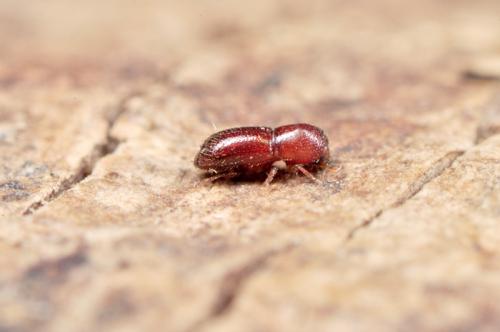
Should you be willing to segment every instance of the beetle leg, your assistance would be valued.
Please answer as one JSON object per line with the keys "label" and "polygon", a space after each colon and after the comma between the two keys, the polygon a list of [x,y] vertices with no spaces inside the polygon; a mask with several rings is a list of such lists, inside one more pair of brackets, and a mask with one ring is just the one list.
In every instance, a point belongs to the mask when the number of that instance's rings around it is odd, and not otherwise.
{"label": "beetle leg", "polygon": [[238,175],[238,173],[236,172],[227,172],[229,173],[224,173],[211,176],[202,180],[203,183],[211,183],[221,178],[228,179],[230,179]]}
{"label": "beetle leg", "polygon": [[319,184],[323,184],[323,182],[322,181],[318,179],[308,171],[301,165],[294,165],[293,167],[299,171],[305,176],[312,181],[317,183]]}
{"label": "beetle leg", "polygon": [[324,166],[325,168],[328,167],[330,171],[331,170],[336,173],[342,171],[343,168],[342,163],[341,165],[339,161],[334,162],[333,161],[326,163]]}
{"label": "beetle leg", "polygon": [[270,184],[273,180],[279,170],[279,168],[275,166],[272,166],[270,172],[269,172],[267,177],[265,181],[264,180],[264,185],[266,186],[270,185]]}

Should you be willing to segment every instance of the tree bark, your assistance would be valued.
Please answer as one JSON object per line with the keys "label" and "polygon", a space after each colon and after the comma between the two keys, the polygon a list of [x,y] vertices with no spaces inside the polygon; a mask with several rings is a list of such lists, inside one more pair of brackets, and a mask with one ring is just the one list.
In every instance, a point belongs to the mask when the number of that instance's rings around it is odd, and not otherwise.
{"label": "tree bark", "polygon": [[[53,0],[26,4],[9,0],[0,5],[0,232],[0,331],[465,331],[495,331],[500,329],[500,97],[500,2],[494,0],[466,1],[267,1],[150,1],[146,3]],[[268,188],[260,181],[222,180],[212,184],[202,183],[203,175],[192,163],[202,141],[216,130],[239,126],[274,126],[302,122],[318,125],[328,134],[332,159],[330,165],[316,175],[323,184],[313,183],[302,175],[280,174]]]}

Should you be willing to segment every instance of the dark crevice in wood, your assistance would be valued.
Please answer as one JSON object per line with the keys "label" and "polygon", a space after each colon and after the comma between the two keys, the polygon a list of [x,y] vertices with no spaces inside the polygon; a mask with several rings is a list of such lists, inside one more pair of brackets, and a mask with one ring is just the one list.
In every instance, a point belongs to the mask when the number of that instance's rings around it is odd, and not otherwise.
{"label": "dark crevice in wood", "polygon": [[231,270],[222,277],[218,291],[216,295],[215,300],[208,312],[207,316],[198,321],[195,325],[186,330],[190,332],[197,331],[208,323],[226,314],[232,309],[233,305],[240,294],[244,286],[252,276],[264,268],[269,260],[277,255],[289,252],[295,245],[293,244],[289,244],[277,249],[273,249],[251,258],[248,262],[232,270]]}
{"label": "dark crevice in wood", "polygon": [[500,91],[487,104],[482,111],[483,115],[476,131],[475,145],[477,145],[481,143],[487,139],[500,133]]}
{"label": "dark crevice in wood", "polygon": [[126,110],[126,103],[132,98],[138,95],[137,93],[130,93],[120,100],[117,105],[113,109],[114,111],[110,113],[107,119],[107,128],[104,142],[96,143],[87,156],[82,159],[79,166],[72,175],[64,179],[49,193],[44,197],[33,203],[26,209],[24,210],[23,215],[30,215],[39,209],[60,196],[65,192],[76,186],[91,174],[100,160],[115,152],[118,147],[122,142],[117,138],[112,135],[112,131],[116,122],[123,115]]}
{"label": "dark crevice in wood", "polygon": [[[447,168],[451,167],[455,160],[467,151],[453,151],[448,153],[437,161],[419,178],[394,202],[388,206],[377,211],[370,217],[366,219],[359,225],[350,230],[346,237],[346,242],[350,241],[360,229],[368,227],[385,212],[400,206],[413,197],[422,190],[425,185],[441,175]],[[500,134],[500,127],[498,120],[500,117],[500,93],[497,93],[486,106],[482,111],[482,118],[476,130],[476,136],[473,143],[476,146],[493,136]]]}
{"label": "dark crevice in wood", "polygon": [[476,145],[481,143],[488,139],[489,138],[498,134],[500,134],[500,125],[487,125],[483,126],[480,126],[477,131],[475,143],[476,143]]}
{"label": "dark crevice in wood", "polygon": [[370,217],[366,219],[359,225],[350,230],[346,238],[346,241],[350,241],[360,229],[368,227],[385,212],[403,205],[417,194],[430,182],[441,175],[447,169],[452,166],[456,159],[465,153],[465,151],[450,151],[438,160],[427,170],[413,183],[408,188],[401,196],[388,206],[377,211]]}
{"label": "dark crevice in wood", "polygon": [[22,275],[22,281],[25,283],[29,282],[48,286],[50,284],[61,284],[66,278],[68,273],[74,269],[80,267],[88,262],[87,251],[87,246],[82,242],[71,253],[55,258],[56,259],[41,260],[26,269]]}

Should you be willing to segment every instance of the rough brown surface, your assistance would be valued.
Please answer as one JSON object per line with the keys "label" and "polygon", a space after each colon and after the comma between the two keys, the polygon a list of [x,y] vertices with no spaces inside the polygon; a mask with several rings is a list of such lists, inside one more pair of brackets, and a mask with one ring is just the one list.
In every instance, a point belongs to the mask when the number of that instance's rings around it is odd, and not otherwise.
{"label": "rough brown surface", "polygon": [[[300,1],[96,1],[5,1],[0,4],[0,297],[0,331],[500,331],[500,49],[500,1],[464,1]],[[270,188],[252,181],[200,184],[201,174],[191,164],[201,142],[217,128],[245,125],[275,125],[305,121],[323,127],[331,140],[332,166],[318,175],[325,184],[316,185],[299,176],[281,176]]]}

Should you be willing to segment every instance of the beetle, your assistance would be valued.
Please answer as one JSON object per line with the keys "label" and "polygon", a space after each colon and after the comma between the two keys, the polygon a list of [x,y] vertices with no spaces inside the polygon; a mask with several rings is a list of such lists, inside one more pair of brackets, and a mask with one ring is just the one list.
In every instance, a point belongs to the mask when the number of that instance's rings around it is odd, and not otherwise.
{"label": "beetle", "polygon": [[216,133],[207,138],[201,147],[194,161],[195,166],[213,175],[206,180],[214,181],[220,178],[230,178],[240,175],[250,175],[268,172],[264,185],[269,185],[280,170],[287,171],[294,170],[302,173],[314,182],[321,183],[309,170],[313,171],[325,167],[330,157],[328,139],[320,128],[306,123],[297,123],[274,128],[264,127],[241,127],[224,130]]}

